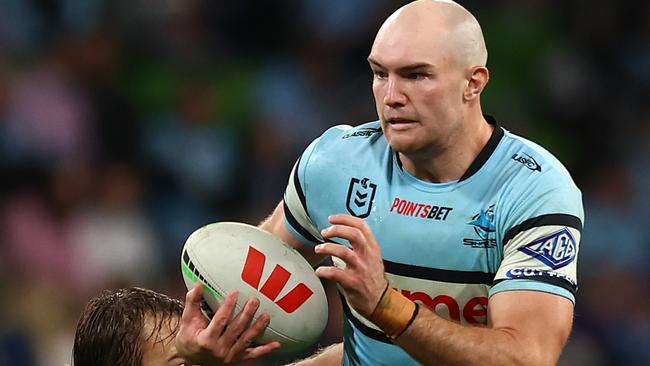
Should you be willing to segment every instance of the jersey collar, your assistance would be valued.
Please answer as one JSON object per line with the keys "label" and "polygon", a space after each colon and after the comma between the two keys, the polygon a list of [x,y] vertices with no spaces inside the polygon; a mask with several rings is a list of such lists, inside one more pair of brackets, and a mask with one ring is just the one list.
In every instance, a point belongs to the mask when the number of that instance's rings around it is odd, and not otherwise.
{"label": "jersey collar", "polygon": [[480,152],[463,175],[459,180],[459,182],[463,181],[469,178],[473,175],[484,165],[495,150],[504,135],[504,131],[498,124],[495,118],[489,115],[484,115],[485,120],[490,124],[494,126],[492,134],[487,143]]}
{"label": "jersey collar", "polygon": [[[496,148],[504,135],[504,132],[494,117],[490,115],[483,115],[486,121],[495,127],[487,143],[466,171],[458,181],[461,182],[469,178],[473,175],[485,164]],[[403,166],[398,153],[394,152],[397,163],[400,169],[403,171]]]}

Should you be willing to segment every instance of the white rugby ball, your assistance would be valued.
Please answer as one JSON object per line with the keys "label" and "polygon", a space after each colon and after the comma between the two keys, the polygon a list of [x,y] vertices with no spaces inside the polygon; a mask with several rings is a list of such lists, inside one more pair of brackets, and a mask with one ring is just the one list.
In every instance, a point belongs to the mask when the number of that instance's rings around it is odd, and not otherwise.
{"label": "white rugby ball", "polygon": [[185,243],[181,257],[181,269],[186,286],[190,290],[198,280],[204,284],[204,298],[211,310],[215,313],[229,291],[235,290],[239,292],[235,313],[241,311],[249,298],[256,297],[261,301],[256,316],[265,312],[270,314],[270,323],[264,333],[255,342],[262,344],[277,340],[283,345],[279,352],[297,352],[315,343],[322,333],[327,323],[328,315],[327,299],[321,283],[310,264],[294,249],[277,237],[259,228],[247,224],[231,222],[219,222],[202,227],[191,234]]}

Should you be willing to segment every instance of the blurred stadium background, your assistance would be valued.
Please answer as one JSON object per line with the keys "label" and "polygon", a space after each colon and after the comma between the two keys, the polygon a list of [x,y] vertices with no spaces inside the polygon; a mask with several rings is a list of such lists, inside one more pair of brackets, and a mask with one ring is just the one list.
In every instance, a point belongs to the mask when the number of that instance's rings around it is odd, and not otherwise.
{"label": "blurred stadium background", "polygon": [[[102,289],[139,284],[181,298],[185,293],[179,271],[179,252],[189,232],[207,223],[224,219],[259,223],[280,199],[291,166],[306,144],[331,124],[358,124],[375,118],[366,57],[375,33],[385,17],[405,2],[385,0],[299,0],[275,2],[186,0],[0,0],[0,166],[1,172],[0,207],[0,365],[61,365],[70,361],[73,332],[81,307]],[[565,163],[583,190],[587,218],[582,242],[575,330],[560,365],[650,365],[650,46],[650,1],[554,1],[459,1],[478,16],[487,40],[492,79],[484,95],[484,111],[497,117],[503,126],[543,144]],[[338,341],[341,328],[333,324],[323,336],[322,345]],[[332,296],[332,319],[340,318],[337,298]],[[268,366],[277,361],[269,359],[248,363]]]}

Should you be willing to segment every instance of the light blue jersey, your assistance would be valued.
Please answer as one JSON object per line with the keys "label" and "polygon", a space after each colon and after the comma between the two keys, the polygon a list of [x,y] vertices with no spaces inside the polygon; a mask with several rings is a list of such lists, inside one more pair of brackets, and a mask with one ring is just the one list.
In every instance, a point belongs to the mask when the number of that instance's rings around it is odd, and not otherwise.
{"label": "light blue jersey", "polygon": [[[284,198],[286,222],[293,234],[306,244],[313,246],[324,241],[319,231],[330,226],[327,217],[333,214],[348,213],[365,219],[375,235],[382,251],[387,277],[391,285],[407,297],[429,307],[442,317],[465,324],[485,324],[489,297],[501,291],[524,290],[542,291],[565,297],[573,301],[576,289],[576,260],[584,216],[580,191],[560,162],[542,147],[496,126],[490,140],[460,180],[438,184],[421,181],[406,172],[381,131],[380,124],[377,120],[357,127],[337,126],[328,130],[308,147],[293,169]],[[341,295],[345,316],[344,365],[399,365],[418,364],[406,352],[394,344],[375,326],[348,306]],[[333,259],[336,265],[343,266],[341,260]]]}

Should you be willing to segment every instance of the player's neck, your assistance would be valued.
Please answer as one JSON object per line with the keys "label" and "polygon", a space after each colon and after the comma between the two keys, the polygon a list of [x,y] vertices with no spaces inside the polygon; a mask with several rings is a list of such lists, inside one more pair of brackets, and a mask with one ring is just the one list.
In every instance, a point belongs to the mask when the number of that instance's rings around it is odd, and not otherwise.
{"label": "player's neck", "polygon": [[434,183],[444,183],[457,180],[461,178],[488,142],[495,126],[487,123],[481,114],[479,120],[468,124],[468,128],[457,131],[444,146],[433,147],[430,151],[416,154],[409,154],[399,153],[399,157],[405,170],[418,179]]}

